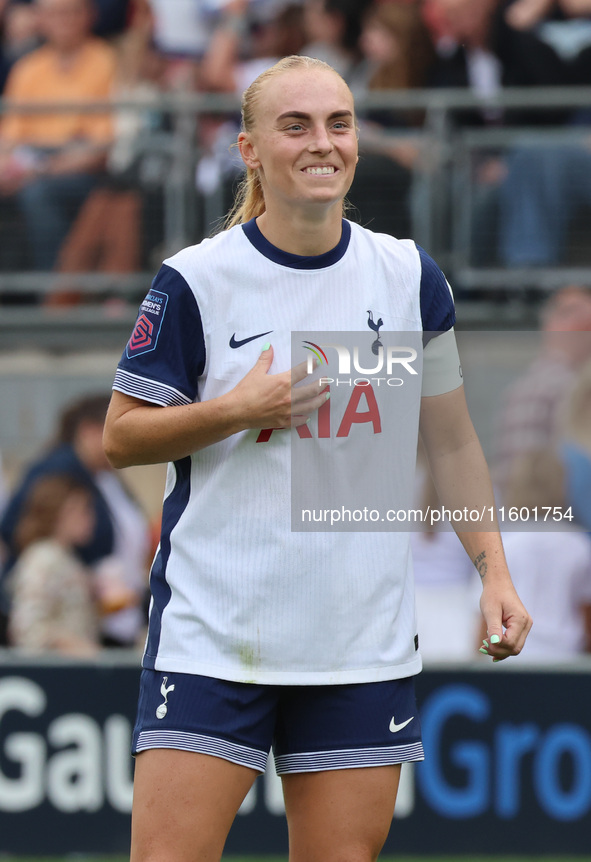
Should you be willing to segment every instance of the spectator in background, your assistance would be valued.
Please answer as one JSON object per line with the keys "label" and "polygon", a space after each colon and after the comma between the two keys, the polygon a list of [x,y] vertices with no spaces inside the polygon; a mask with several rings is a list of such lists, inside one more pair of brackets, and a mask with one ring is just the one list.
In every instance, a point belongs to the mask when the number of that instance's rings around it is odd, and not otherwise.
{"label": "spectator in background", "polygon": [[105,646],[133,646],[143,628],[144,618],[140,605],[147,588],[147,571],[150,542],[146,520],[140,508],[123,485],[106,460],[102,443],[103,426],[109,399],[102,394],[85,397],[68,406],[61,415],[55,444],[29,467],[10,499],[0,524],[0,537],[6,546],[7,556],[0,582],[0,613],[6,619],[10,606],[10,598],[6,590],[6,578],[18,559],[17,528],[28,494],[40,478],[51,476],[69,477],[86,487],[93,503],[94,527],[88,539],[76,549],[83,564],[96,570],[105,593],[109,612],[102,617],[102,629]]}
{"label": "spectator in background", "polygon": [[9,626],[9,644],[30,653],[54,653],[81,658],[93,657],[99,651],[99,608],[93,592],[91,577],[76,554],[76,549],[88,542],[93,532],[95,517],[92,498],[86,485],[70,477],[54,475],[42,477],[32,485],[25,499],[16,527],[14,540],[19,552],[18,561],[11,575],[9,585],[12,598]]}
{"label": "spectator in background", "polygon": [[[524,17],[525,7],[536,0],[425,0],[423,11],[432,33],[437,55],[429,74],[428,85],[438,87],[468,87],[483,100],[479,109],[459,110],[453,114],[458,125],[501,125],[564,124],[572,119],[572,111],[567,109],[543,110],[533,108],[503,109],[490,103],[503,87],[554,86],[588,82],[589,78],[556,49],[556,41],[544,38],[539,25],[517,28],[514,21]],[[469,215],[471,262],[478,266],[548,264],[559,263],[564,247],[566,230],[579,203],[591,201],[591,189],[587,180],[591,155],[582,148],[533,148],[514,145],[506,153],[495,148],[476,150],[472,160],[473,208]],[[565,45],[572,49],[579,41],[567,38]]]}
{"label": "spectator in background", "polygon": [[580,368],[591,355],[591,290],[577,285],[559,289],[547,302],[542,311],[540,349],[539,354],[526,371],[506,391],[498,423],[493,475],[501,495],[502,502],[506,503],[507,488],[517,457],[530,451],[555,447],[559,440],[564,407]]}
{"label": "spectator in background", "polygon": [[372,4],[372,0],[304,0],[304,25],[307,41],[302,50],[302,54],[325,61],[335,69],[347,82],[355,96],[358,91],[358,82],[365,89],[365,69],[360,43],[364,17]]}
{"label": "spectator in background", "polygon": [[[547,75],[549,71],[541,68],[542,63],[546,66],[552,57],[552,69],[561,68],[559,75],[560,83],[580,85],[588,84],[591,76],[591,0],[512,0],[506,7],[504,18],[515,45],[515,51],[523,55],[524,64],[534,65],[537,50],[540,58],[539,76]],[[550,79],[547,83],[557,83]]]}
{"label": "spectator in background", "polygon": [[[217,28],[232,8],[259,6],[258,0],[149,0],[153,21],[154,44],[157,49],[167,60],[168,69],[167,73],[168,85],[171,90],[185,90],[204,89],[200,77],[201,61],[210,49],[210,43]],[[240,23],[239,37],[244,38],[249,34]]]}
{"label": "spectator in background", "polygon": [[245,88],[263,71],[282,57],[300,53],[305,41],[303,11],[300,3],[283,3],[265,14],[257,13],[248,0],[234,0],[226,4],[220,19],[213,33],[201,64],[200,81],[201,90],[212,92],[227,92],[241,95]]}
{"label": "spectator in background", "polygon": [[[207,92],[225,92],[240,96],[258,75],[278,61],[282,57],[300,53],[305,40],[301,5],[297,3],[282,3],[264,13],[247,0],[233,0],[225,6],[200,65],[200,87]],[[233,148],[239,129],[238,117],[200,114],[199,123],[199,141],[201,156],[197,166],[196,181],[198,191],[205,196],[216,194],[221,190],[224,201],[223,209],[227,210],[231,204],[233,185],[245,167]]]}
{"label": "spectator in background", "polygon": [[[6,197],[15,196],[24,217],[35,267],[42,270],[52,270],[60,247],[80,206],[101,175],[112,138],[112,120],[109,114],[90,112],[21,113],[9,110],[0,127],[0,193]],[[94,8],[91,0],[36,0],[40,30],[46,44],[15,62],[4,90],[8,102],[88,102],[108,100],[112,91],[115,68],[114,53],[107,44],[93,36]]]}
{"label": "spectator in background", "polygon": [[[576,143],[535,147],[526,145],[515,147],[507,156],[506,175],[499,188],[498,243],[498,260],[504,266],[559,266],[566,262],[569,230],[578,213],[591,207],[591,138],[584,145]],[[590,264],[589,256],[584,263]]]}
{"label": "spectator in background", "polygon": [[[511,530],[503,533],[503,543],[508,566],[517,589],[527,602],[535,623],[520,657],[525,662],[552,662],[569,661],[578,655],[591,651],[591,541],[588,535],[577,531],[568,520],[548,523],[539,518],[544,506],[564,512],[566,503],[564,468],[555,450],[533,449],[516,459],[506,491],[506,506],[519,509],[520,519]],[[525,512],[530,512],[529,520],[523,518]]]}
{"label": "spectator in background", "polygon": [[[425,0],[422,8],[424,19],[429,25],[436,54],[429,75],[428,85],[435,87],[468,87],[485,98],[496,94],[503,83],[503,69],[495,51],[494,26],[495,14],[500,0],[429,0]],[[480,122],[490,119],[486,115],[480,117]]]}
{"label": "spectator in background", "polygon": [[[501,86],[550,86],[584,82],[584,76],[569,70],[565,56],[556,50],[550,39],[545,39],[537,21],[536,25],[516,27],[516,23],[530,0],[424,0],[423,14],[430,27],[437,54],[437,58],[431,71],[431,85],[444,87],[467,86],[484,97],[493,96]],[[507,117],[492,113],[481,115],[481,120],[498,123],[502,118],[506,123]],[[522,119],[520,115],[511,115],[511,120]]]}
{"label": "spectator in background", "polygon": [[24,2],[20,0],[8,0],[4,5],[4,10],[0,10],[1,19],[0,76],[0,92],[4,90],[9,71],[17,60],[39,46],[41,40],[36,5],[31,2]]}
{"label": "spectator in background", "polygon": [[[404,238],[411,234],[411,194],[413,173],[427,167],[421,138],[412,132],[423,123],[423,113],[373,109],[359,113],[360,159],[348,199],[358,211],[361,223],[376,231]],[[357,78],[357,90],[367,95],[376,92],[424,86],[432,54],[428,33],[416,3],[393,1],[369,5],[363,17],[359,46],[363,59]]]}
{"label": "spectator in background", "polygon": [[368,65],[368,89],[375,90],[408,89],[425,86],[427,74],[433,59],[433,47],[418,4],[401,0],[388,0],[370,5],[364,17],[360,39],[361,49]]}
{"label": "spectator in background", "polygon": [[[591,0],[425,0],[424,13],[430,24],[438,56],[429,77],[430,86],[468,86],[484,99],[482,109],[456,112],[458,124],[513,125],[567,124],[588,121],[588,112],[568,108],[503,110],[485,103],[506,87],[586,85],[591,79]],[[516,142],[505,152],[481,150],[474,160],[474,209],[470,216],[472,262],[477,265],[529,266],[558,265],[565,261],[569,229],[581,209],[591,207],[591,146],[576,144],[536,147]]]}
{"label": "spectator in background", "polygon": [[[106,173],[81,206],[74,223],[60,249],[55,269],[64,274],[92,272],[126,273],[139,271],[142,266],[142,231],[146,205],[146,189],[153,187],[155,180],[162,183],[167,167],[167,156],[145,152],[152,133],[162,128],[164,121],[163,114],[152,105],[165,90],[166,60],[152,44],[153,20],[148,3],[143,0],[134,4],[127,28],[116,41],[116,68],[113,96],[116,100],[136,102],[141,106],[139,110],[124,108],[113,112],[113,142],[106,164]],[[68,285],[57,284],[46,300],[49,305],[68,305],[75,304],[88,297],[71,284],[71,278]]]}
{"label": "spectator in background", "polygon": [[[565,262],[569,229],[580,210],[591,207],[591,142],[548,145],[543,147],[517,146],[508,154],[506,169],[507,174],[499,189],[499,217],[498,258],[501,264],[509,266],[556,266]],[[525,58],[524,62],[536,69],[536,84],[587,85],[591,79],[591,0],[515,0],[505,11],[507,43],[514,45],[514,53]],[[589,108],[567,112],[563,119],[569,124],[589,123]]]}
{"label": "spectator in background", "polygon": [[571,506],[576,522],[591,534],[591,363],[587,362],[577,375],[574,385],[565,406],[563,429],[560,452],[564,463],[566,478],[566,504]]}
{"label": "spectator in background", "polygon": [[211,20],[212,4],[205,0],[148,0],[154,19],[154,39],[156,47],[170,58],[197,60],[205,53],[211,34]]}
{"label": "spectator in background", "polygon": [[[460,110],[450,113],[449,119],[458,125],[499,126],[505,119],[504,111],[489,103],[509,81],[510,75],[499,57],[497,28],[499,0],[425,0],[421,10],[430,30],[434,48],[434,57],[427,79],[427,86],[437,88],[467,88],[482,100],[482,105],[475,109]],[[469,244],[472,261],[475,265],[485,265],[491,263],[496,251],[496,233],[498,222],[498,186],[506,174],[506,167],[498,152],[484,149],[476,152],[472,166],[473,204],[469,217],[470,233]]]}
{"label": "spectator in background", "polygon": [[28,468],[12,494],[0,525],[0,536],[8,549],[9,557],[6,569],[11,569],[19,553],[15,538],[17,525],[26,498],[31,488],[40,477],[50,475],[70,476],[85,485],[92,495],[95,518],[94,528],[89,538],[80,548],[80,556],[84,563],[91,565],[113,552],[114,542],[113,524],[107,504],[96,484],[96,476],[99,472],[110,468],[102,448],[102,432],[109,400],[101,394],[82,398],[67,406],[60,416],[55,442],[37,459]]}
{"label": "spectator in background", "polygon": [[109,467],[96,473],[96,483],[108,505],[114,528],[114,546],[112,555],[99,561],[94,567],[104,603],[101,631],[103,645],[111,647],[136,647],[143,636],[147,622],[145,603],[148,593],[148,572],[151,562],[152,538],[148,521],[142,509],[116,471]]}

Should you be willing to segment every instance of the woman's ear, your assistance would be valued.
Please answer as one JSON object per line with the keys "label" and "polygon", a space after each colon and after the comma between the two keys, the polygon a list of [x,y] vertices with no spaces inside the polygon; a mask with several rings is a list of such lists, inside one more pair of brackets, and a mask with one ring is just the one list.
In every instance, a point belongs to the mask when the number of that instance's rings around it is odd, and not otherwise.
{"label": "woman's ear", "polygon": [[260,167],[260,162],[256,155],[255,147],[249,134],[245,132],[241,132],[238,137],[237,143],[242,159],[248,169],[249,168],[255,170]]}

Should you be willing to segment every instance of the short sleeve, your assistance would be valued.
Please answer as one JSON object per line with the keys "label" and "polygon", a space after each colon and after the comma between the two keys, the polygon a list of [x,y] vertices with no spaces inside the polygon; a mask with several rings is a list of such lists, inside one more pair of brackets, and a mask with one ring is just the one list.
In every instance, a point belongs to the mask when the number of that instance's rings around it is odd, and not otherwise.
{"label": "short sleeve", "polygon": [[446,332],[454,326],[456,318],[452,292],[444,274],[436,263],[421,247],[417,245],[421,266],[420,297],[420,305],[423,330],[425,334],[424,343],[426,343],[439,333]]}
{"label": "short sleeve", "polygon": [[123,393],[161,406],[182,405],[194,402],[198,396],[198,380],[205,366],[205,346],[201,317],[195,296],[183,276],[175,269],[165,264],[161,268],[140,308],[134,329],[118,365],[113,388]]}

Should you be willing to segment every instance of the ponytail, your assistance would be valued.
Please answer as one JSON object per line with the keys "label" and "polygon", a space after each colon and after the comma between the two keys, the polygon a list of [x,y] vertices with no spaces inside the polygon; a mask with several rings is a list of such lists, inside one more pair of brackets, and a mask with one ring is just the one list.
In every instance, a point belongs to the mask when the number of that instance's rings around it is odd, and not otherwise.
{"label": "ponytail", "polygon": [[234,203],[223,224],[223,229],[228,229],[238,224],[243,224],[261,215],[265,210],[265,203],[262,188],[258,174],[253,168],[247,168],[245,177],[241,181],[236,193]]}

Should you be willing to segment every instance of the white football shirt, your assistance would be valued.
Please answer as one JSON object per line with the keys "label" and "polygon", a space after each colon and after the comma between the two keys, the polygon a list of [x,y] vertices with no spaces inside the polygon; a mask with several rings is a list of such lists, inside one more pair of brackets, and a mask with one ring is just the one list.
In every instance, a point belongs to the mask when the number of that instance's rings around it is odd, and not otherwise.
{"label": "white football shirt", "polygon": [[[160,544],[151,571],[152,600],[144,666],[161,670],[186,672],[245,682],[292,684],[341,684],[407,677],[420,671],[408,533],[395,532],[291,532],[290,522],[291,450],[297,431],[246,430],[169,465]],[[274,346],[273,374],[292,367],[292,332],[366,332],[371,339],[380,320],[379,334],[425,331],[425,339],[451,330],[455,318],[450,289],[438,266],[413,242],[373,233],[344,219],[340,244],[321,256],[303,257],[280,251],[263,237],[253,219],[183,251],[166,261],[141,307],[136,325],[118,368],[114,389],[163,407],[212,399],[232,389],[254,365],[265,342]],[[392,455],[397,470],[414,469],[419,399],[407,416],[409,444]],[[462,384],[452,333],[450,373],[434,375],[429,395],[450,390]],[[377,425],[357,416],[346,443],[371,447]],[[306,445],[319,443],[312,431]]]}

